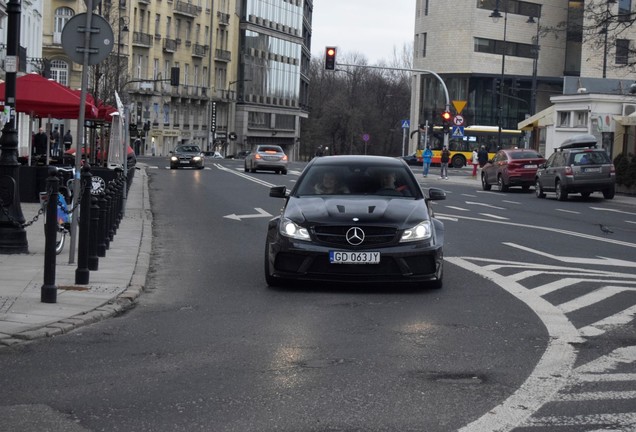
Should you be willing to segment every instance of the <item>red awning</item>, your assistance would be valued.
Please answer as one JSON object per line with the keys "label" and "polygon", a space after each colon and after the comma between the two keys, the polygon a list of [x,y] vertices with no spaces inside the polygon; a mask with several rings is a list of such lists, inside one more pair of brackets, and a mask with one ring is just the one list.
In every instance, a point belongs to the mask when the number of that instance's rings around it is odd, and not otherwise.
{"label": "red awning", "polygon": [[[80,108],[80,96],[72,90],[53,80],[47,79],[38,74],[32,73],[21,76],[16,79],[16,101],[15,108],[17,112],[27,113],[32,116],[43,118],[48,117],[63,119],[75,119],[79,118]],[[98,114],[97,106],[89,102],[88,97],[85,106],[85,115],[87,119],[96,118]],[[6,83],[0,83],[0,101],[4,101],[6,96]]]}

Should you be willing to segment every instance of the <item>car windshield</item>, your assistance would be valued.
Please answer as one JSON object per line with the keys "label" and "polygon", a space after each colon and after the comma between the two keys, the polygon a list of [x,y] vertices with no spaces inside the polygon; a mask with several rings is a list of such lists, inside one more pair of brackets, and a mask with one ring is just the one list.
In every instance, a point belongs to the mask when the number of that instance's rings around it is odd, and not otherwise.
{"label": "car windshield", "polygon": [[176,149],[177,152],[200,152],[200,150],[198,146],[190,145],[186,146],[181,146]]}
{"label": "car windshield", "polygon": [[338,195],[342,194],[351,195],[370,195],[404,197],[418,197],[417,190],[418,186],[405,167],[399,166],[383,167],[385,166],[361,165],[344,166],[340,165],[321,165],[311,167],[302,177],[296,187],[296,196],[317,195]]}

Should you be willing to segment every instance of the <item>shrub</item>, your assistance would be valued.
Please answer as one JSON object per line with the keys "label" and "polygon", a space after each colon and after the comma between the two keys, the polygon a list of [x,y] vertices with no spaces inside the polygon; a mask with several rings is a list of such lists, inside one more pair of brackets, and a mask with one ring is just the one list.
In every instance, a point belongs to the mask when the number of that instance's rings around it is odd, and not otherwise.
{"label": "shrub", "polygon": [[613,162],[615,166],[616,174],[616,184],[623,185],[629,188],[636,185],[636,155],[631,154],[625,155],[621,153],[615,158]]}

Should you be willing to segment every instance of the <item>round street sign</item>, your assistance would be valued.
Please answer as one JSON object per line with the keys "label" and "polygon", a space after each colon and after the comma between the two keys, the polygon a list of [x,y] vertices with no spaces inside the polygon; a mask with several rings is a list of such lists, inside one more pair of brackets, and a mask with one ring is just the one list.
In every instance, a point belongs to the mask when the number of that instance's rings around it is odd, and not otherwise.
{"label": "round street sign", "polygon": [[364,142],[368,142],[370,139],[370,135],[365,133],[365,134],[362,135],[362,139]]}
{"label": "round street sign", "polygon": [[[88,64],[93,65],[97,64],[106,59],[113,49],[114,36],[112,28],[106,19],[99,15],[92,14],[91,21],[91,31]],[[64,51],[71,59],[75,63],[84,64],[84,39],[87,15],[85,12],[74,16],[65,24],[62,33],[62,46]]]}
{"label": "round street sign", "polygon": [[456,115],[453,119],[453,123],[457,126],[461,126],[464,124],[464,120],[463,116],[459,115]]}

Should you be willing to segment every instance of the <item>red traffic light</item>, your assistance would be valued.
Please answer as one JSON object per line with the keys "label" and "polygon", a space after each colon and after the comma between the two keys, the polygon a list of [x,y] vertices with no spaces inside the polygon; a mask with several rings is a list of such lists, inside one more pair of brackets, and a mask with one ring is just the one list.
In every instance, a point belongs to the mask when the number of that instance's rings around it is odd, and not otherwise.
{"label": "red traffic light", "polygon": [[442,113],[442,117],[444,121],[449,121],[451,118],[451,113],[449,111],[445,111]]}
{"label": "red traffic light", "polygon": [[328,70],[335,70],[337,49],[334,47],[326,47],[325,54],[325,69]]}

